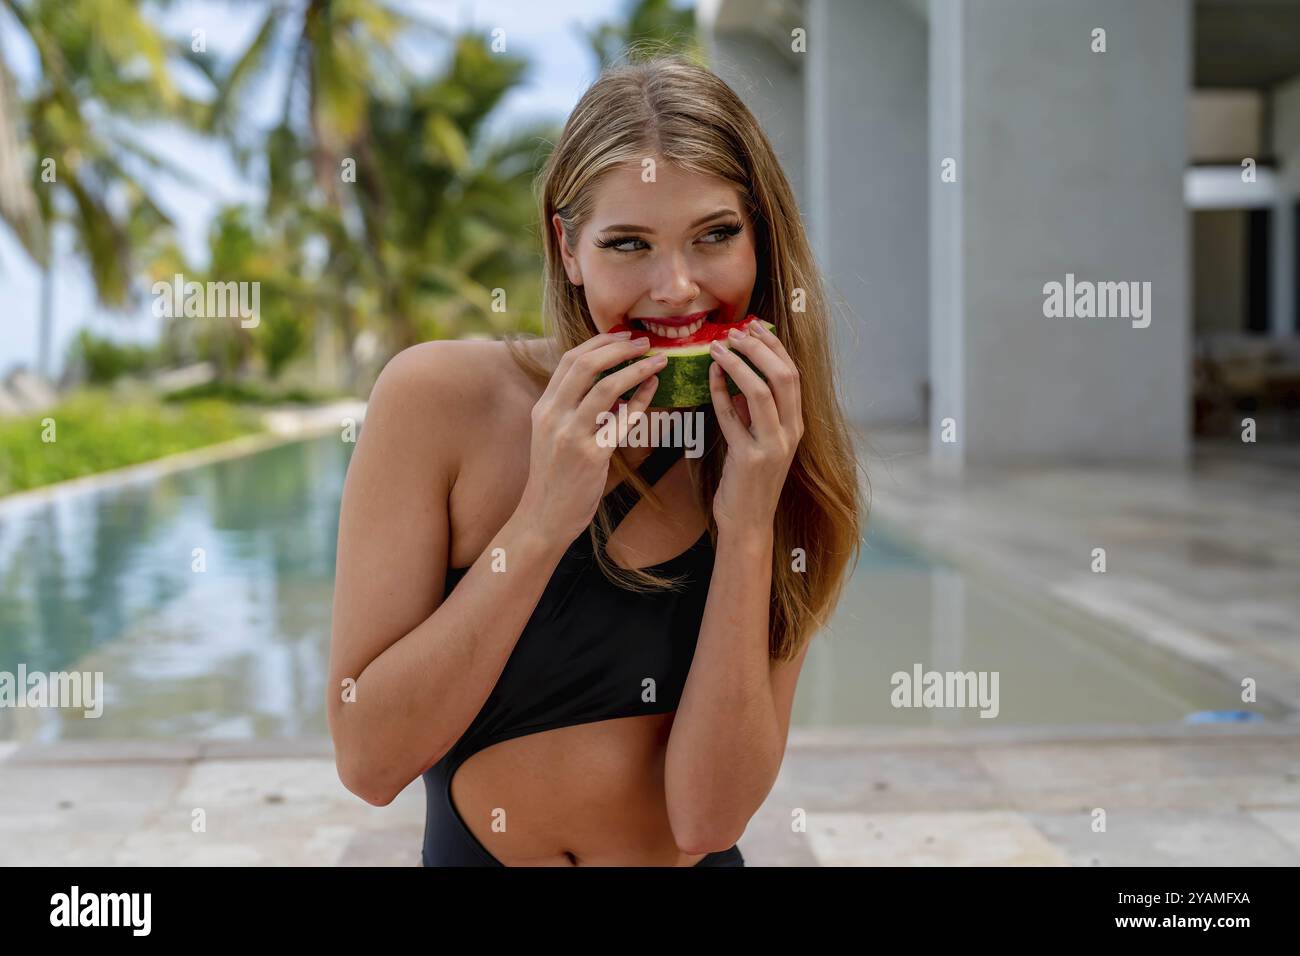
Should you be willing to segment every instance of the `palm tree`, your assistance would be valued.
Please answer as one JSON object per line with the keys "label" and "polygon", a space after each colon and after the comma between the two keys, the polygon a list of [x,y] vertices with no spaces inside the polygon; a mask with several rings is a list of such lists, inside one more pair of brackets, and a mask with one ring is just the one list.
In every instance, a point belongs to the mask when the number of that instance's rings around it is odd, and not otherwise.
{"label": "palm tree", "polygon": [[[374,101],[371,112],[377,188],[363,194],[368,251],[373,252],[391,325],[393,349],[427,338],[453,336],[469,331],[497,331],[534,324],[540,303],[540,245],[536,232],[532,185],[549,143],[558,137],[559,126],[546,120],[489,140],[484,132],[488,120],[508,93],[524,79],[527,62],[490,52],[487,36],[467,32],[457,37],[446,71],[432,81],[416,85],[397,102]],[[504,290],[506,311],[493,311],[495,289]]]}
{"label": "palm tree", "polygon": [[625,0],[623,14],[616,20],[605,22],[590,30],[578,26],[577,31],[588,43],[600,69],[620,59],[631,45],[648,41],[660,52],[679,52],[698,59],[703,55],[697,39],[694,10],[690,7],[680,8],[672,6],[671,0]]}
{"label": "palm tree", "polygon": [[20,117],[21,107],[14,84],[4,63],[0,57],[0,221],[7,223],[23,247],[37,264],[44,268],[47,260],[47,239],[35,196],[25,170],[27,157],[23,156],[20,144]]}
{"label": "palm tree", "polygon": [[213,364],[219,377],[228,379],[244,377],[257,356],[270,379],[277,379],[289,361],[304,350],[312,326],[329,317],[332,304],[332,284],[322,278],[310,261],[308,235],[300,225],[286,228],[284,222],[269,223],[259,205],[233,204],[219,208],[209,227],[206,268],[198,268],[178,260],[167,266],[168,255],[160,250],[150,277],[169,283],[177,272],[184,272],[191,281],[225,283],[233,279],[259,285],[257,321],[254,328],[243,322],[171,322],[164,325],[161,352],[172,362],[199,356]]}
{"label": "palm tree", "polygon": [[[131,298],[141,244],[170,229],[170,221],[141,185],[139,174],[130,168],[165,170],[182,179],[184,174],[142,145],[129,120],[156,120],[161,113],[194,111],[195,105],[177,93],[166,69],[172,46],[141,15],[137,0],[0,0],[0,4],[35,51],[39,74],[23,110],[15,107],[14,83],[0,62],[0,212],[42,271],[38,370],[48,372],[52,337],[55,224],[66,222],[72,229],[76,248],[86,259],[99,303],[109,308],[123,307]],[[34,161],[24,183],[23,160],[8,140],[26,133]]]}
{"label": "palm tree", "polygon": [[[266,217],[288,233],[300,230],[304,222],[314,221],[314,233],[326,240],[327,260],[320,279],[337,293],[328,297],[334,320],[343,335],[348,385],[354,384],[356,373],[353,344],[358,330],[357,308],[345,283],[356,278],[359,232],[351,223],[359,213],[354,189],[344,189],[349,160],[359,183],[372,154],[366,122],[369,97],[384,83],[400,82],[402,68],[392,50],[393,40],[413,22],[376,0],[272,0],[249,46],[223,71],[206,56],[191,56],[191,60],[208,74],[218,91],[207,120],[208,129],[225,137],[246,169],[265,156],[268,179]],[[260,141],[250,140],[244,123],[246,99],[257,81],[276,68],[287,73],[280,123]]]}
{"label": "palm tree", "polygon": [[[526,60],[490,53],[485,37],[468,34],[453,38],[450,63],[444,74],[429,80],[410,73],[392,51],[398,34],[423,25],[380,6],[347,0],[274,3],[247,49],[223,72],[205,64],[219,91],[210,126],[228,137],[249,164],[259,154],[233,119],[247,90],[280,59],[290,75],[281,120],[262,142],[268,181],[266,218],[281,240],[324,239],[325,255],[311,299],[313,308],[331,311],[344,341],[350,387],[357,384],[352,344],[360,328],[371,323],[385,330],[389,352],[428,337],[515,323],[540,296],[535,283],[515,283],[517,276],[539,274],[532,214],[531,180],[540,162],[539,146],[556,132],[550,123],[488,144],[482,136],[487,118],[528,69]],[[493,312],[492,289],[507,288],[508,313]]]}

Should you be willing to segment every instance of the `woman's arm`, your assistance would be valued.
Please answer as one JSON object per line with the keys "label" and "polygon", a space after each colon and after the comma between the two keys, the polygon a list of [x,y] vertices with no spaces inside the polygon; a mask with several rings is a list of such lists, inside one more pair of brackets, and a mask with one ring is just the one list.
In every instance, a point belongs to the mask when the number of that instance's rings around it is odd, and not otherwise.
{"label": "woman's arm", "polygon": [[[525,515],[516,511],[444,603],[442,599],[449,546],[448,500],[464,422],[475,413],[470,392],[462,384],[465,357],[450,355],[444,343],[402,352],[387,365],[372,390],[366,420],[347,473],[341,505],[327,705],[340,779],[349,790],[376,806],[386,805],[413,779],[442,757],[472,720],[498,678],[563,549],[542,536]],[[491,550],[500,547],[508,556],[508,574],[491,571]],[[352,694],[344,691],[347,678],[356,682]]]}
{"label": "woman's arm", "polygon": [[771,662],[768,651],[768,618],[771,596],[772,537],[770,529],[755,528],[748,532],[720,534],[715,557],[715,570],[688,681],[671,731],[666,767],[666,788],[671,826],[680,849],[687,853],[707,853],[732,847],[770,791],[783,760],[797,680],[809,643],[788,663]]}
{"label": "woman's arm", "polygon": [[[718,534],[713,573],[695,653],[669,739],[665,786],[670,822],[680,850],[694,854],[725,849],[734,844],[771,789],[783,760],[796,684],[809,643],[789,662],[772,662],[768,653],[773,559],[773,522],[776,506],[803,430],[797,371],[777,339],[755,322],[749,336],[731,341],[763,371],[766,383],[735,354],[715,348],[711,380],[714,407],[729,447],[713,508]],[[729,398],[719,365],[740,385],[744,398]]]}

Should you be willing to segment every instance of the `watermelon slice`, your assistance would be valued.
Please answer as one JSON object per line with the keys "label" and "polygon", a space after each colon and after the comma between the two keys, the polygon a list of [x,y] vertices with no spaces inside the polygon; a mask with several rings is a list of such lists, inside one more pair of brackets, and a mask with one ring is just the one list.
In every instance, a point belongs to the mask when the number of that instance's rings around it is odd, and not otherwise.
{"label": "watermelon slice", "polygon": [[[632,330],[636,338],[643,337],[649,338],[650,346],[642,356],[620,364],[602,373],[601,378],[646,357],[662,353],[668,357],[667,365],[658,373],[658,385],[649,405],[664,408],[682,408],[710,404],[709,368],[713,361],[710,351],[711,342],[726,339],[731,329],[742,331],[747,324],[758,317],[750,314],[743,321],[732,323],[705,323],[696,333],[684,338],[663,337],[625,324],[614,325],[610,332]],[[740,388],[727,376],[727,388],[730,394],[740,394]],[[733,351],[761,375],[752,362],[738,350]],[[624,400],[630,400],[635,388],[622,395]],[[770,330],[775,331],[774,323],[760,320]]]}

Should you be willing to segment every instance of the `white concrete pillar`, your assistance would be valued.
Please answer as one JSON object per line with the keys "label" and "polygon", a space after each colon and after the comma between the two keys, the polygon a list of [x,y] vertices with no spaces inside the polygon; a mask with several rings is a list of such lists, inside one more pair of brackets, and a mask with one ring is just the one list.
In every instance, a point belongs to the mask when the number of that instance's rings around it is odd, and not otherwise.
{"label": "white concrete pillar", "polygon": [[[931,361],[936,389],[930,424],[936,460],[949,466],[1028,460],[1185,461],[1189,451],[1189,228],[1183,201],[1191,47],[1188,0],[1089,0],[931,0],[931,136],[929,169],[933,313]],[[1125,316],[1088,318],[1045,315],[1045,285],[1074,282],[1077,295],[1082,283],[1137,283],[1136,291],[1150,290],[1149,325],[1135,328],[1132,301]],[[942,182],[939,160],[955,158],[957,183]],[[942,442],[944,418],[952,418],[954,443]],[[1100,33],[1104,29],[1105,51],[1094,51]]]}
{"label": "white concrete pillar", "polygon": [[1300,328],[1297,324],[1297,291],[1296,224],[1296,205],[1300,200],[1300,77],[1296,77],[1274,89],[1270,98],[1270,113],[1272,120],[1270,139],[1273,150],[1279,161],[1278,187],[1279,197],[1272,210],[1272,305],[1271,330],[1274,337],[1300,336]]}
{"label": "white concrete pillar", "polygon": [[1300,333],[1296,326],[1296,217],[1294,197],[1286,196],[1274,204],[1270,212],[1270,259],[1271,298],[1270,335],[1275,338],[1290,338]]}
{"label": "white concrete pillar", "polygon": [[963,0],[930,0],[929,107],[929,161],[926,167],[929,193],[930,366],[931,394],[929,433],[932,465],[940,471],[955,472],[961,469],[966,410],[964,324],[965,308],[963,198],[966,183],[963,126],[963,75],[962,64],[964,20]]}
{"label": "white concrete pillar", "polygon": [[861,424],[923,424],[922,387],[928,373],[928,318],[926,145],[927,27],[917,8],[900,0],[809,0],[805,7],[808,46],[805,85],[807,100],[807,218],[816,255],[827,280],[838,355],[850,414]]}

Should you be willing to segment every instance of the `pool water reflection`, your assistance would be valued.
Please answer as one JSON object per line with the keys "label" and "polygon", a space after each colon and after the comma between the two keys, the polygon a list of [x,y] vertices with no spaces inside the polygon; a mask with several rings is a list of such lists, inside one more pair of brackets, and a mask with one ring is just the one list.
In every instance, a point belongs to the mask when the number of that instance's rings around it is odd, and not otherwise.
{"label": "pool water reflection", "polygon": [[[104,716],[86,720],[78,710],[0,708],[0,740],[79,738],[274,738],[328,733],[323,709],[339,502],[352,445],[329,435],[110,488],[63,493],[50,502],[0,502],[0,671],[103,671]],[[816,638],[800,682],[792,723],[805,727],[995,723],[1023,724],[1178,720],[1190,712],[1242,706],[1232,688],[1049,604],[993,590],[910,550],[873,520],[869,543],[829,632]],[[980,720],[977,709],[902,709],[891,706],[891,675],[919,664],[927,670],[997,670],[1001,700],[997,721]]]}

